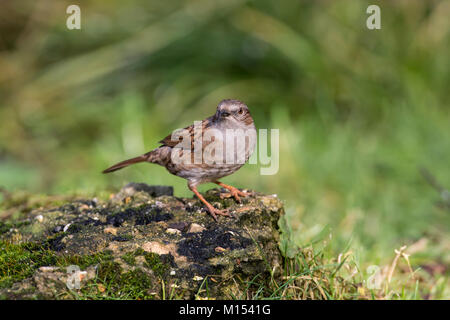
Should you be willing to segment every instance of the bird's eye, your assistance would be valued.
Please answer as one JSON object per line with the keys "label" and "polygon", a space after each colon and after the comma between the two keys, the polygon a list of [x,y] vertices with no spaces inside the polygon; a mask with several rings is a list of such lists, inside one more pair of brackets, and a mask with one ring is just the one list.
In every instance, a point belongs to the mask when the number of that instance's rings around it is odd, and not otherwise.
{"label": "bird's eye", "polygon": [[239,114],[243,114],[243,110],[241,107],[238,112]]}

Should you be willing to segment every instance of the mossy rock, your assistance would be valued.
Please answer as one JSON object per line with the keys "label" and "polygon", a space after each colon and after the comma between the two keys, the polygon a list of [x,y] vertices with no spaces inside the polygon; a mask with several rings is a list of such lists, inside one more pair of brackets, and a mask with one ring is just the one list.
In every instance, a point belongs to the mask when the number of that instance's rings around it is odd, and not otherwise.
{"label": "mossy rock", "polygon": [[[184,299],[203,298],[227,299],[240,296],[246,290],[251,290],[255,278],[260,279],[259,283],[274,280],[280,273],[281,257],[278,247],[278,221],[283,212],[283,205],[275,195],[271,196],[254,193],[239,204],[225,196],[224,190],[213,189],[206,192],[205,197],[216,207],[229,209],[235,218],[220,217],[216,223],[196,198],[177,198],[170,187],[129,184],[116,194],[104,200],[67,198],[52,206],[51,201],[42,201],[45,205],[28,209],[21,203],[21,213],[0,222],[0,299],[157,299],[180,298]],[[8,210],[14,212],[14,206],[9,205]]]}

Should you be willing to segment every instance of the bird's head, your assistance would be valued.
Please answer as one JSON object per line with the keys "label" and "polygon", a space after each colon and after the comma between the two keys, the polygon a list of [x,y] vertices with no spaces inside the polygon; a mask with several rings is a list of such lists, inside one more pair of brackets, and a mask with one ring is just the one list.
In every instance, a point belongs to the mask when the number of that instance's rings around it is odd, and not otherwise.
{"label": "bird's head", "polygon": [[216,113],[214,116],[214,119],[216,123],[226,124],[230,126],[234,125],[239,127],[253,124],[253,120],[248,109],[247,105],[242,102],[238,100],[226,99],[221,101],[218,105]]}

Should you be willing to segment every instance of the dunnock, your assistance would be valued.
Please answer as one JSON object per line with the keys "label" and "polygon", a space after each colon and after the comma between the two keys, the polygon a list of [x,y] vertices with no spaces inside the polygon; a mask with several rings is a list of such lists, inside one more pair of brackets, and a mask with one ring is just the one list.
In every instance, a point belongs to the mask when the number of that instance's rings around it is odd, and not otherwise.
{"label": "dunnock", "polygon": [[217,215],[230,216],[227,210],[220,210],[212,206],[196,189],[199,184],[211,182],[229,190],[236,201],[240,202],[240,196],[246,197],[248,194],[217,180],[233,173],[243,166],[253,152],[256,144],[256,131],[253,120],[247,106],[239,100],[226,99],[220,102],[214,115],[198,123],[177,131],[160,141],[161,146],[149,152],[137,157],[120,162],[102,172],[107,173],[116,171],[132,164],[143,162],[155,163],[165,167],[171,173],[187,180],[189,189],[205,204],[212,217],[217,221]]}

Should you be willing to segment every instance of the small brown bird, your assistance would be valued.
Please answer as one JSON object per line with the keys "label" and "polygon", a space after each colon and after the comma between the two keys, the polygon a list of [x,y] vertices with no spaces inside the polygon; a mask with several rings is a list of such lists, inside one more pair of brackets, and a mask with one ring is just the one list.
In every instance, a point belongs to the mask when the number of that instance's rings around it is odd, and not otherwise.
{"label": "small brown bird", "polygon": [[214,115],[202,121],[177,131],[160,141],[161,146],[149,152],[137,157],[120,162],[103,171],[103,173],[113,172],[135,163],[146,162],[154,163],[163,166],[171,173],[187,180],[189,189],[205,204],[212,217],[217,221],[217,215],[230,216],[227,210],[220,210],[213,207],[196,189],[199,184],[211,182],[229,190],[236,201],[240,202],[240,196],[244,197],[248,194],[217,180],[233,173],[243,166],[253,152],[256,144],[256,129],[248,108],[244,103],[238,100],[227,99],[220,102]]}

